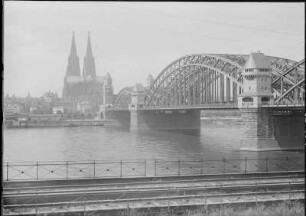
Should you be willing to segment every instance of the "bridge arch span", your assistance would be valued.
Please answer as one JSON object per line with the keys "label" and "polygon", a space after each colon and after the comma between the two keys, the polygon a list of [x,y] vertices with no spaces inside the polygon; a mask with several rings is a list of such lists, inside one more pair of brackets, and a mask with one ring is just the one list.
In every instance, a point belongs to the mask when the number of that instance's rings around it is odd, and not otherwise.
{"label": "bridge arch span", "polygon": [[[168,101],[174,98],[174,105],[186,104],[200,104],[213,102],[236,101],[237,95],[243,91],[242,84],[243,80],[241,74],[243,68],[250,55],[211,54],[193,54],[184,56],[172,62],[164,68],[154,81],[154,83],[148,91],[145,100],[146,106],[168,106],[172,103]],[[300,92],[295,94],[305,95],[304,84],[301,80],[304,76],[305,72],[304,67],[304,60],[298,62],[287,59],[270,56],[266,56],[271,63],[272,69],[272,90],[275,96],[275,101],[290,104],[294,103],[294,96],[293,92]],[[183,103],[175,100],[180,100],[174,95],[174,91],[181,90],[186,84],[188,87],[187,92],[185,88],[182,96]],[[202,73],[196,81],[191,79],[197,76]],[[211,93],[210,88],[214,91],[213,95],[206,95]],[[203,95],[192,96],[196,93]],[[299,77],[293,75],[294,71]],[[202,90],[197,90],[199,85]],[[225,82],[219,82],[225,78]],[[213,88],[219,88],[219,92]],[[229,84],[231,87],[225,87]],[[195,83],[196,87],[194,88]]]}
{"label": "bridge arch span", "polygon": [[119,108],[128,108],[128,107],[131,102],[131,92],[133,91],[133,87],[126,87],[122,89],[118,92],[118,93],[114,101],[114,107]]}
{"label": "bridge arch span", "polygon": [[[210,102],[224,101],[224,89],[221,89],[218,93],[217,81],[223,82],[224,78],[228,80],[227,83],[231,82],[234,87],[230,87],[237,89],[237,86],[241,88],[242,83],[237,79],[241,73],[243,65],[246,60],[242,58],[234,60],[221,56],[209,54],[195,54],[184,56],[172,62],[158,75],[146,96],[145,102],[147,106],[165,105],[176,104],[174,105],[198,104]],[[228,100],[235,100],[237,93],[233,92],[231,96],[228,96]],[[212,88],[213,92],[207,93],[209,88]],[[174,101],[172,102],[166,102],[167,98]],[[178,90],[181,95],[174,95]],[[168,94],[164,95],[166,91]],[[183,91],[179,91],[183,88]],[[227,91],[231,91],[228,88]],[[213,95],[207,95],[211,93]]]}

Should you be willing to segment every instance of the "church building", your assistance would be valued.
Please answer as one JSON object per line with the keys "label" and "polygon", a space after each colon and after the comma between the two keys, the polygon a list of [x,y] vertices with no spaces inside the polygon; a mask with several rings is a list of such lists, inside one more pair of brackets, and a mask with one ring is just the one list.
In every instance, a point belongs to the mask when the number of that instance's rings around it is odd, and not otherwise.
{"label": "church building", "polygon": [[113,92],[112,79],[109,73],[106,74],[106,76],[96,76],[96,67],[91,45],[90,34],[88,34],[87,48],[85,58],[84,56],[83,69],[82,74],[81,74],[79,58],[77,52],[74,32],[73,34],[70,53],[68,60],[68,64],[66,70],[66,74],[64,80],[63,97],[63,101],[70,103],[73,111],[78,111],[86,114],[90,113],[94,113],[99,110],[99,105],[110,103],[112,103],[113,97]]}

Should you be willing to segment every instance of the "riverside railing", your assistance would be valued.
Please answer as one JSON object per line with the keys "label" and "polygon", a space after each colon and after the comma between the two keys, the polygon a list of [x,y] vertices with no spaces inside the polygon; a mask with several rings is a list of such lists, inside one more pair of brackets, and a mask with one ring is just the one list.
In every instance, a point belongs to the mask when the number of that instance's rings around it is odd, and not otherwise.
{"label": "riverside railing", "polygon": [[9,181],[28,180],[42,180],[65,179],[75,179],[114,178],[143,177],[181,176],[186,175],[220,174],[233,173],[249,173],[264,172],[287,171],[300,171],[305,169],[304,160],[304,155],[299,156],[285,156],[257,158],[250,158],[248,157],[236,159],[226,159],[226,158],[211,160],[213,159],[185,160],[163,160],[159,159],[151,160],[133,160],[103,161],[98,160],[90,161],[68,161],[46,162],[29,162],[25,163],[9,162],[3,164],[3,180]]}

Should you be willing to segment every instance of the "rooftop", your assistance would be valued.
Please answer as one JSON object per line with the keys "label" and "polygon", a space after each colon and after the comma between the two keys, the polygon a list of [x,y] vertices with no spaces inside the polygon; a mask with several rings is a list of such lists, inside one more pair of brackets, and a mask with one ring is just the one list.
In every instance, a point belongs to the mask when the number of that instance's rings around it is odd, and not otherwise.
{"label": "rooftop", "polygon": [[245,69],[258,68],[269,68],[271,67],[271,63],[268,60],[263,53],[260,53],[259,51],[256,53],[251,53],[247,62],[244,67]]}

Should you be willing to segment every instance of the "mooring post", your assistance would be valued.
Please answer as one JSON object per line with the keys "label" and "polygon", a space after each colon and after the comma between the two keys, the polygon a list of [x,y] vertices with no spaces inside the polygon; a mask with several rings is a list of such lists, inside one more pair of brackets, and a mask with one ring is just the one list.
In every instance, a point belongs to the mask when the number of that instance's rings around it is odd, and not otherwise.
{"label": "mooring post", "polygon": [[120,162],[120,177],[122,177],[122,159]]}
{"label": "mooring post", "polygon": [[9,162],[7,162],[7,182],[9,178]]}
{"label": "mooring post", "polygon": [[178,160],[178,176],[180,176],[180,160]]}
{"label": "mooring post", "polygon": [[225,158],[223,158],[223,173],[225,173]]}
{"label": "mooring post", "polygon": [[157,162],[155,158],[154,163],[154,174],[155,178],[157,173],[156,172],[156,170]]}
{"label": "mooring post", "polygon": [[268,155],[266,158],[266,172],[268,172],[269,163],[268,159]]}
{"label": "mooring post", "polygon": [[247,171],[247,157],[245,157],[245,174]]}
{"label": "mooring post", "polygon": [[94,179],[96,175],[95,171],[96,173],[95,168],[95,159],[93,162],[93,173],[94,177],[93,175]]}
{"label": "mooring post", "polygon": [[37,181],[39,177],[39,170],[38,172],[39,166],[38,162],[37,160],[36,167],[36,175],[37,173],[36,177]]}
{"label": "mooring post", "polygon": [[146,160],[144,160],[144,177],[146,177]]}
{"label": "mooring post", "polygon": [[66,178],[67,180],[69,176],[68,175],[68,161],[66,161]]}

